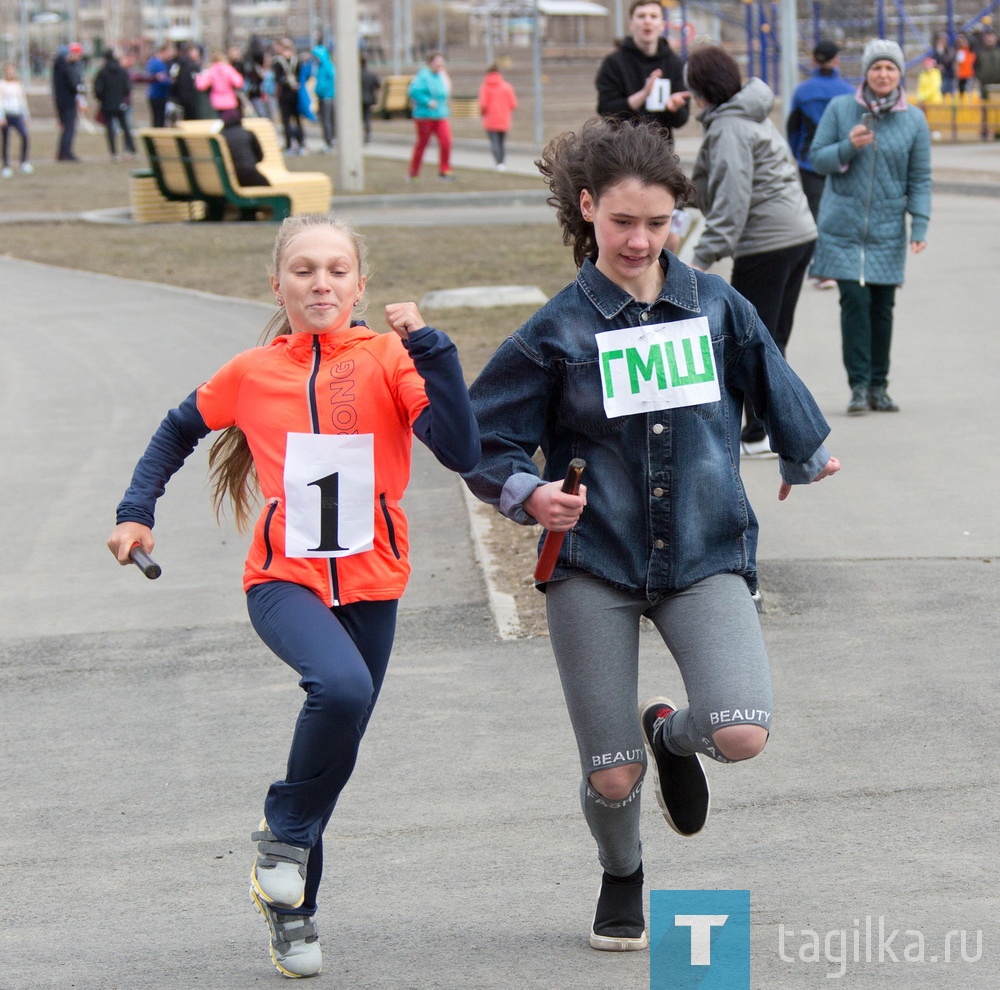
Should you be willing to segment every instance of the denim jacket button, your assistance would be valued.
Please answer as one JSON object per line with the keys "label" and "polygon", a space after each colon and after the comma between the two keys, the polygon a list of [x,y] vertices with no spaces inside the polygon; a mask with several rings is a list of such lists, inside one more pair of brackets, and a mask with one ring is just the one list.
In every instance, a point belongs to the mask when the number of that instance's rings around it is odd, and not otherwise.
{"label": "denim jacket button", "polygon": [[649,320],[650,316],[649,312],[645,311],[640,314],[640,320],[644,322]]}
{"label": "denim jacket button", "polygon": [[663,540],[659,540],[654,541],[654,547],[657,549],[663,549],[665,545]]}
{"label": "denim jacket button", "polygon": [[663,432],[664,428],[663,424],[659,423],[653,424],[652,430],[654,434],[660,434]]}
{"label": "denim jacket button", "polygon": [[664,489],[659,487],[653,488],[652,494],[657,497],[662,497],[664,494]]}

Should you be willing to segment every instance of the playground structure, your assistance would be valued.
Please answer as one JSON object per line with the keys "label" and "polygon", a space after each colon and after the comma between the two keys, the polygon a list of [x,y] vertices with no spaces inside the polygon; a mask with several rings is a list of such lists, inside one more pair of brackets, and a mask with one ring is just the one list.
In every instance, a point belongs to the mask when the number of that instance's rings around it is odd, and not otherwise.
{"label": "playground structure", "polygon": [[[978,0],[948,0],[944,3],[915,3],[901,0],[843,0],[800,0],[797,8],[798,78],[805,78],[812,69],[811,50],[819,39],[833,39],[841,48],[840,69],[846,80],[860,82],[861,54],[866,43],[875,36],[897,40],[906,55],[911,92],[915,91],[916,71],[932,47],[935,34],[944,30],[952,43],[959,32],[974,38],[985,26],[992,25],[999,0],[984,5]],[[744,0],[740,3],[711,0],[668,0],[666,8],[669,40],[683,56],[702,38],[724,43],[739,62],[745,76],[758,76],[781,97],[780,9],[775,0]],[[936,141],[993,140],[1000,137],[1000,93],[994,93],[990,101],[971,91],[960,97],[946,94],[941,102],[923,108]]]}
{"label": "playground structure", "polygon": [[[841,71],[848,80],[860,78],[860,56],[866,42],[875,36],[897,40],[906,55],[909,68],[916,67],[931,47],[934,33],[945,30],[952,42],[958,33],[974,34],[992,22],[1000,0],[993,0],[985,5],[979,0],[950,0],[919,3],[893,0],[839,0],[800,0],[797,7],[800,75],[804,77],[811,69],[810,51],[821,37],[835,41],[841,48]],[[770,0],[745,0],[741,3],[706,0],[667,0],[668,34],[675,47],[685,56],[692,42],[702,35],[729,44],[747,76],[757,75],[780,95],[779,66],[781,56],[779,4]]]}

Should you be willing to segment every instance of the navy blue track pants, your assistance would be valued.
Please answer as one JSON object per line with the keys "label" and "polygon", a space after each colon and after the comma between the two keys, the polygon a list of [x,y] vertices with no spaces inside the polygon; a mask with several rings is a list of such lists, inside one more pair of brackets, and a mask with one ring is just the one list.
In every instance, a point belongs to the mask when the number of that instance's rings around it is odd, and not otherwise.
{"label": "navy blue track pants", "polygon": [[295,726],[285,778],[272,784],[265,800],[265,814],[269,827],[282,842],[311,848],[304,903],[295,914],[313,914],[323,865],[322,833],[353,770],[360,744],[383,682],[393,642],[398,601],[366,601],[330,608],[310,590],[289,582],[272,582],[252,587],[246,596],[252,625],[267,647],[297,672],[306,697]]}

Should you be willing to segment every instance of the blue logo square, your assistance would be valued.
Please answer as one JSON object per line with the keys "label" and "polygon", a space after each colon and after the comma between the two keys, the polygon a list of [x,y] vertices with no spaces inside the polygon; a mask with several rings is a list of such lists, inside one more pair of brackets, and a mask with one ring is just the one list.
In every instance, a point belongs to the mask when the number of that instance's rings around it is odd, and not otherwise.
{"label": "blue logo square", "polygon": [[650,990],[750,990],[750,890],[651,890],[650,895],[651,919]]}

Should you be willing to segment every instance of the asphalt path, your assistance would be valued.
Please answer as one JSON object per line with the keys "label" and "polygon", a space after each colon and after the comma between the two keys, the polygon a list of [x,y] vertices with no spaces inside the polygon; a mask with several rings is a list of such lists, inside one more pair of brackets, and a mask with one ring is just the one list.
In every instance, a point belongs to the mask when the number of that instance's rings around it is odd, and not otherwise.
{"label": "asphalt path", "polygon": [[[0,258],[4,360],[0,368],[0,466],[8,510],[0,516],[4,577],[0,591],[0,736],[2,740],[0,985],[4,990],[231,989],[279,984],[267,956],[265,927],[245,897],[253,828],[269,781],[280,776],[299,697],[294,677],[254,638],[239,588],[244,539],[212,518],[201,450],[172,482],[157,517],[159,581],[116,566],[103,544],[135,459],[163,414],[232,354],[256,340],[267,312],[261,305]],[[646,874],[651,887],[751,889],[754,990],[828,988],[836,975],[861,988],[963,988],[1000,985],[1000,931],[996,908],[997,728],[998,468],[988,433],[1000,348],[995,308],[1000,199],[938,195],[928,251],[910,262],[909,281],[898,297],[891,391],[902,413],[849,418],[838,342],[836,294],[805,289],[788,355],[827,413],[842,474],[778,504],[775,462],[746,463],[743,472],[762,526],[760,558],[777,701],[774,735],[764,755],[744,766],[709,768],[715,810],[703,836],[682,841],[665,826],[650,796],[643,811]],[[640,990],[648,985],[648,953],[594,953],[585,940],[600,874],[577,802],[576,755],[547,640],[500,640],[491,623],[488,586],[476,564],[460,483],[418,449],[407,509],[413,522],[415,575],[403,602],[393,663],[356,771],[327,832],[327,870],[318,918],[327,962],[317,987]],[[683,696],[679,677],[655,634],[642,637],[641,692]],[[897,937],[865,959],[866,919]],[[961,959],[956,935],[944,962],[946,933],[962,931],[974,962]]]}

